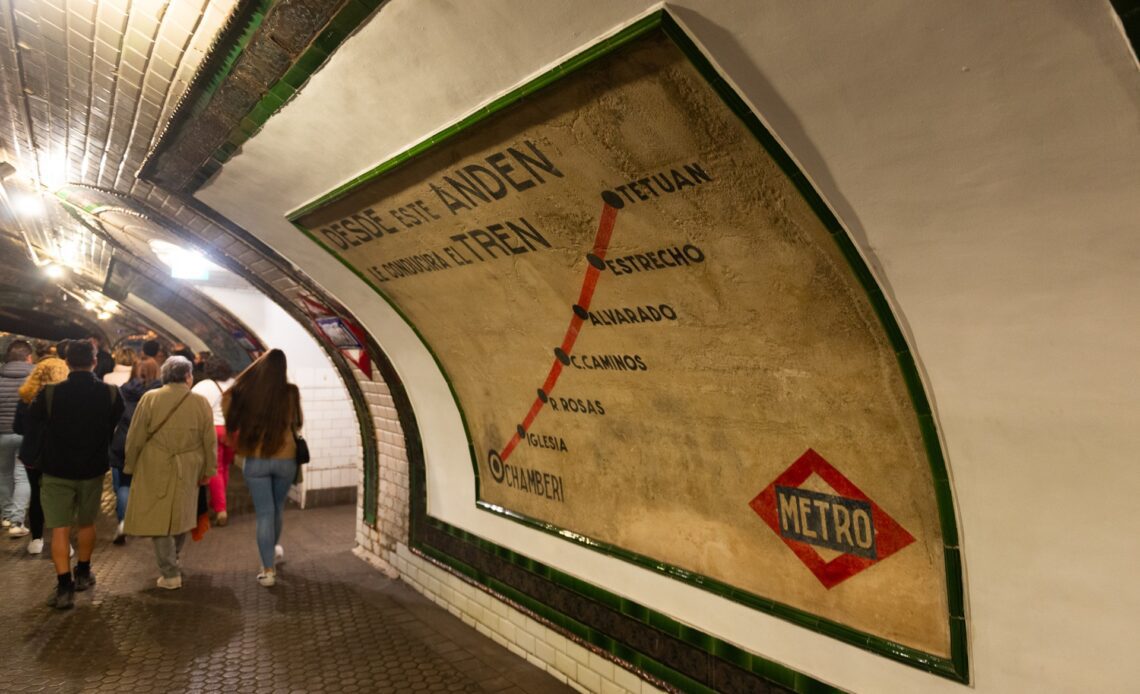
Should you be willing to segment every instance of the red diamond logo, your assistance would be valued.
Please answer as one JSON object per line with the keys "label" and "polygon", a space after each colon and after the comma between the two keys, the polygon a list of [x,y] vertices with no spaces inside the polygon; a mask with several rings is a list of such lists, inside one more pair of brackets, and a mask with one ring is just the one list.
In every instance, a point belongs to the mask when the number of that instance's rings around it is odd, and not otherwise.
{"label": "red diamond logo", "polygon": [[[785,543],[827,589],[831,588],[897,552],[916,539],[841,473],[814,450],[808,449],[805,453],[748,504]],[[814,473],[836,494],[810,489],[803,486]],[[824,558],[820,550],[834,556],[829,560]]]}

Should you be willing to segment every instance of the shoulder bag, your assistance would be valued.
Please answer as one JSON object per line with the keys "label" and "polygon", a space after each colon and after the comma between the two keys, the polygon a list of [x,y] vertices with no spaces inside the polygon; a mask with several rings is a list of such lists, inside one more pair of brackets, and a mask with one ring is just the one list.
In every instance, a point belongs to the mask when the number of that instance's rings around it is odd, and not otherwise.
{"label": "shoulder bag", "polygon": [[294,404],[296,417],[291,429],[295,445],[295,457],[296,463],[300,466],[308,463],[311,459],[310,451],[306,441],[298,432],[297,422],[301,419],[300,411],[299,394],[298,399]]}
{"label": "shoulder bag", "polygon": [[192,393],[189,390],[167,414],[160,422],[154,430],[148,432],[146,439],[140,451],[146,446],[149,442],[162,428],[166,424],[170,418],[186,400]]}
{"label": "shoulder bag", "polygon": [[303,465],[310,462],[311,458],[309,448],[305,439],[294,429],[293,432],[293,436],[296,449],[296,461],[298,465]]}

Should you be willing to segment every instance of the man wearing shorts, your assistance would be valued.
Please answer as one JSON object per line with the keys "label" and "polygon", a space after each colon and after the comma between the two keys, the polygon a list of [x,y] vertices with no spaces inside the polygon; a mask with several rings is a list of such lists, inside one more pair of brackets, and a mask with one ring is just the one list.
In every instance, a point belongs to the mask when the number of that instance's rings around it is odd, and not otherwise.
{"label": "man wearing shorts", "polygon": [[[40,491],[46,526],[52,529],[51,553],[57,576],[57,586],[47,604],[60,610],[74,606],[74,591],[82,591],[96,584],[91,569],[91,559],[95,538],[95,523],[99,510],[104,477],[108,469],[108,446],[115,426],[123,411],[124,405],[116,387],[102,383],[93,372],[96,361],[93,346],[89,341],[76,341],[69,346],[66,359],[70,371],[66,381],[44,387],[32,404],[29,415],[32,430],[40,435],[39,460],[42,477]],[[73,578],[70,563],[70,529],[77,526],[78,560]]]}

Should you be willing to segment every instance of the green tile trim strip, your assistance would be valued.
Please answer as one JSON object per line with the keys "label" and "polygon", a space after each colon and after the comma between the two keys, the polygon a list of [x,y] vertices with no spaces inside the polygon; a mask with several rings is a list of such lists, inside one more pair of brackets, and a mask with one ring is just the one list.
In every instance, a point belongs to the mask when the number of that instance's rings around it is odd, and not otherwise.
{"label": "green tile trim strip", "polygon": [[[242,144],[257,133],[272,116],[282,107],[327,60],[344,41],[381,5],[384,0],[348,0],[313,41],[308,48],[238,124],[230,133],[226,141],[195,174],[192,189],[198,188],[226,163]],[[229,69],[244,47],[243,43],[231,50],[231,58],[227,63]],[[225,74],[220,73],[210,85],[214,89],[224,80]],[[202,96],[201,104],[207,103],[214,90],[208,88]],[[263,0],[263,3],[271,3],[276,0]]]}
{"label": "green tile trim strip", "polygon": [[[619,548],[478,500],[480,508],[686,582],[732,600],[850,644],[946,678],[965,683],[969,681],[963,585],[952,492],[934,417],[911,350],[888,302],[859,251],[838,219],[791,157],[667,11],[661,10],[649,15],[473,113],[462,120],[286,215],[291,223],[376,291],[410,326],[432,356],[449,385],[470,441],[466,417],[448,374],[422,334],[394,302],[335,251],[326,248],[299,220],[311,212],[336,201],[360,186],[396,168],[542,88],[651,31],[660,29],[673,40],[729,107],[741,119],[789,179],[828,230],[866,294],[894,350],[918,419],[933,479],[944,546],[951,640],[951,658],[940,657],[847,627],[775,601],[757,596],[716,580]],[[519,555],[429,518],[430,523],[513,560],[530,561]],[[479,478],[475,455],[468,443],[476,478],[476,500],[479,496]],[[418,516],[413,503],[413,520]]]}
{"label": "green tile trim strip", "polygon": [[189,117],[194,117],[201,113],[209,103],[218,89],[229,75],[240,56],[265,18],[266,15],[276,0],[257,0],[252,10],[244,28],[231,46],[191,107],[189,113]]}
{"label": "green tile trim strip", "polygon": [[[590,650],[603,653],[623,667],[634,671],[655,684],[663,684],[684,692],[716,692],[714,688],[685,675],[666,664],[629,648],[586,623],[556,610],[505,582],[428,544],[411,548],[413,552],[518,609],[529,613],[539,621]],[[566,589],[646,623],[649,628],[690,644],[726,663],[787,690],[800,693],[839,694],[841,690],[782,665],[755,655],[636,603],[601,590],[587,583],[512,553],[509,559],[498,557],[502,561],[512,563]],[[477,546],[485,553],[501,554],[501,548],[445,524],[433,524],[459,539]]]}
{"label": "green tile trim strip", "polygon": [[644,34],[660,27],[662,22],[660,13],[655,13],[636,22],[621,32],[590,47],[528,83],[486,105],[461,120],[375,167],[286,215],[287,219],[296,224],[300,218],[317,209],[336,201],[356,188],[406,163],[410,160],[538,91],[551,83],[608,54]]}

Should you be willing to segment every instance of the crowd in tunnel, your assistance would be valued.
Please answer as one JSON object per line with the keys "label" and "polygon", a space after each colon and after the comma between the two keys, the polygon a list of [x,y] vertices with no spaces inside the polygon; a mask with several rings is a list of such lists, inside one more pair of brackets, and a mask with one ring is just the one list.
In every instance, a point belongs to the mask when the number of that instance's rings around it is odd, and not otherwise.
{"label": "crowd in tunnel", "polygon": [[58,582],[47,603],[58,610],[72,608],[75,593],[95,584],[92,562],[96,522],[108,476],[117,524],[112,545],[123,546],[129,537],[153,537],[160,574],[156,586],[173,591],[182,587],[179,556],[188,535],[199,541],[212,524],[221,528],[228,524],[227,498],[230,468],[236,459],[243,467],[257,516],[258,582],[268,587],[276,583],[275,563],[285,552],[280,543],[288,488],[301,479],[301,466],[310,458],[300,433],[303,422],[299,389],[288,382],[285,352],[271,349],[237,374],[227,361],[206,351],[194,352],[183,343],[166,343],[148,335],[123,337],[109,352],[100,336],[51,342],[7,335],[0,375],[0,504],[4,533],[12,540],[26,539],[26,553],[36,556],[45,550],[45,527]]}

